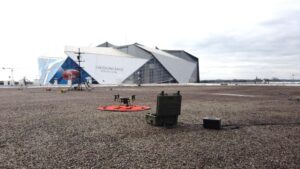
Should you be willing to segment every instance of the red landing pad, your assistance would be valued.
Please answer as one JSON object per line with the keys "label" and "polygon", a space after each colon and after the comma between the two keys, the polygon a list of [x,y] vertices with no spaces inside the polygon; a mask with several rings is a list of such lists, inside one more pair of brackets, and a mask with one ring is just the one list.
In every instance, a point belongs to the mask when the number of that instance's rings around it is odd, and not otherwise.
{"label": "red landing pad", "polygon": [[128,112],[141,111],[148,110],[151,108],[147,106],[129,105],[131,106],[121,105],[109,105],[107,106],[101,106],[96,109],[104,111],[111,111],[124,112]]}

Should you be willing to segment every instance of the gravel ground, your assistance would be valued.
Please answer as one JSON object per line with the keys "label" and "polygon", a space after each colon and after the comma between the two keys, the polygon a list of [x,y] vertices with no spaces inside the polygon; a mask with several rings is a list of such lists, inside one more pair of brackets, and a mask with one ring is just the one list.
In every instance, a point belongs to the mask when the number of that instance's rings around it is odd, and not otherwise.
{"label": "gravel ground", "polygon": [[[300,167],[300,87],[214,86],[203,86],[197,87],[177,86],[165,87],[130,87],[96,88],[91,91],[71,91],[62,94],[58,88],[51,91],[45,91],[45,89],[0,89],[0,168],[90,168],[284,168],[291,169]],[[162,89],[168,93],[180,90],[183,97],[182,108],[178,126],[173,128],[154,127],[146,124],[144,116],[149,112],[155,112],[156,96]],[[151,106],[152,110],[140,112],[102,112],[95,109],[101,105],[108,105],[113,103],[113,95],[118,93],[122,96],[130,96],[135,93],[137,99],[136,104]],[[238,130],[228,127],[221,130],[207,130],[202,128],[202,118],[206,116],[213,116],[222,118],[222,124],[227,125],[239,126]]]}

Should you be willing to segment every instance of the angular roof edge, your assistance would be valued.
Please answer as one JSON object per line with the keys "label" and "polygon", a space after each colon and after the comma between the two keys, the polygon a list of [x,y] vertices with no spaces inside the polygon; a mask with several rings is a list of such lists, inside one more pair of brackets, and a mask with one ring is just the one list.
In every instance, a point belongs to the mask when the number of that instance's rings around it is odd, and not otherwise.
{"label": "angular roof edge", "polygon": [[[132,45],[139,46],[145,46],[136,42],[132,44],[117,46],[118,45],[114,45],[108,42],[105,42],[101,44],[96,46],[97,47],[112,47],[118,49],[118,48],[122,48],[127,47]],[[184,50],[166,50],[158,49],[158,50],[169,53],[170,54],[172,54],[172,52],[183,52],[190,56],[192,58],[198,61],[199,59],[195,56],[189,53]]]}
{"label": "angular roof edge", "polygon": [[172,52],[183,52],[195,59],[197,60],[199,59],[195,56],[189,53],[184,50],[161,50],[167,52],[167,53]]}
{"label": "angular roof edge", "polygon": [[117,47],[117,46],[112,44],[108,42],[105,42],[101,44],[96,46],[97,47]]}

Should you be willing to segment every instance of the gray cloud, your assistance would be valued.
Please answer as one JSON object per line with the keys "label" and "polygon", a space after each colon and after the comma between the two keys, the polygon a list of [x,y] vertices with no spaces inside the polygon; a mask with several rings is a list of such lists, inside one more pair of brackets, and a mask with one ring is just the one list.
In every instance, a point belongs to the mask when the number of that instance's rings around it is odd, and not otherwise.
{"label": "gray cloud", "polygon": [[272,21],[263,23],[257,28],[253,30],[248,34],[228,34],[216,35],[207,39],[205,39],[197,43],[195,47],[198,49],[215,53],[234,53],[232,52],[247,53],[256,55],[259,54],[277,56],[287,55],[298,54],[300,53],[300,21],[296,20],[300,18],[300,11],[293,18],[289,17],[284,17],[280,20]]}
{"label": "gray cloud", "polygon": [[[297,78],[300,78],[300,71],[299,67],[300,63],[300,10],[295,11],[291,11],[283,14],[279,17],[262,23],[256,26],[251,30],[246,33],[242,33],[238,31],[219,34],[214,35],[206,39],[196,42],[194,46],[191,47],[193,51],[197,51],[197,54],[200,55],[200,64],[206,62],[205,59],[216,62],[216,66],[206,67],[206,65],[202,66],[203,69],[211,69],[207,72],[220,71],[235,72],[230,75],[224,77],[225,78],[246,78],[251,77],[256,74],[266,77],[271,77],[278,76],[282,78],[289,78],[291,73],[299,74]],[[223,77],[217,77],[218,78],[223,78]]]}

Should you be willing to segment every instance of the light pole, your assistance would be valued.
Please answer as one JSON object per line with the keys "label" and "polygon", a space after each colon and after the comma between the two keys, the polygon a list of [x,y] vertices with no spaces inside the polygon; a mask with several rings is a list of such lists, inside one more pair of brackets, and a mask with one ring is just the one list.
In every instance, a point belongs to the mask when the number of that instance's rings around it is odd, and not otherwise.
{"label": "light pole", "polygon": [[8,69],[11,71],[10,81],[10,85],[13,86],[14,86],[13,72],[14,68],[7,67],[3,67],[3,70]]}

